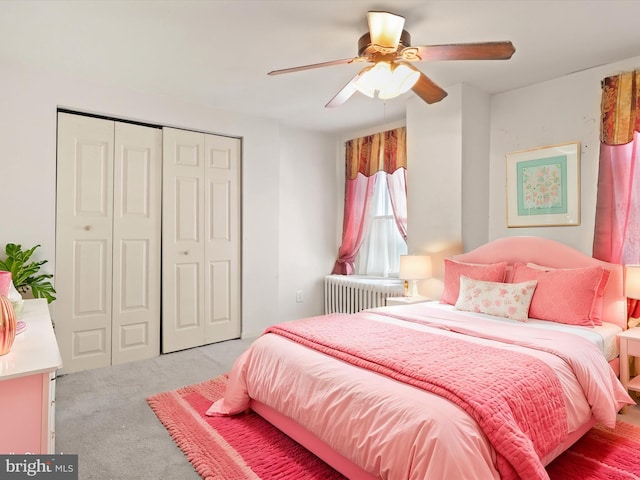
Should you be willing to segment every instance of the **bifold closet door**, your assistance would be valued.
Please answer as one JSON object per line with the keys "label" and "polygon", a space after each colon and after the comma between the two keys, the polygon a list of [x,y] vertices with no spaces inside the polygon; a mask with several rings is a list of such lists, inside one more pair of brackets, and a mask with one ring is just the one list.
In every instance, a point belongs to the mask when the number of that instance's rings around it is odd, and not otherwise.
{"label": "bifold closet door", "polygon": [[205,277],[204,282],[205,288],[204,309],[206,318],[205,329],[205,344],[241,337],[241,242],[240,235],[241,201],[240,175],[241,143],[239,138],[211,135],[205,135],[205,240]]}
{"label": "bifold closet door", "polygon": [[60,113],[58,117],[56,255],[54,280],[58,299],[53,302],[55,330],[63,362],[63,369],[65,373],[111,365],[111,314],[113,198],[113,157],[115,124],[111,121]]}
{"label": "bifold closet door", "polygon": [[163,213],[162,349],[165,353],[233,338],[240,337],[240,139],[169,128],[165,128],[163,139]]}
{"label": "bifold closet door", "polygon": [[158,129],[79,115],[60,113],[58,120],[56,251],[55,286],[58,298],[52,305],[56,333],[66,373],[159,355],[160,293],[161,162],[162,131]]}
{"label": "bifold closet door", "polygon": [[162,129],[115,122],[113,238],[112,365],[158,356],[160,352],[161,288],[161,221]]}

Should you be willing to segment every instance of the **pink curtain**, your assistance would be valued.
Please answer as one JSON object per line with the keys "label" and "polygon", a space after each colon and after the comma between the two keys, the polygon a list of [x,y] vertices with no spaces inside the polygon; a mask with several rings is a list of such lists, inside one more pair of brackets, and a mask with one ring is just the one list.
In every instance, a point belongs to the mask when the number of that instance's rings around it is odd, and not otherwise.
{"label": "pink curtain", "polygon": [[[392,199],[392,206],[398,227],[406,241],[406,228],[406,131],[404,127],[350,140],[345,144],[346,170],[345,199],[342,242],[332,273],[348,275],[353,274],[355,269],[354,262],[369,226],[369,204],[372,196],[376,172],[383,171],[393,178],[389,189]],[[403,171],[396,176],[390,175],[399,170]],[[404,191],[404,199],[400,198]]]}
{"label": "pink curtain", "polygon": [[407,237],[407,201],[406,178],[406,169],[402,168],[398,168],[394,173],[386,175],[387,187],[389,192],[396,225],[402,237],[406,243]]}
{"label": "pink curtain", "polygon": [[[640,263],[640,168],[637,168],[640,140],[640,71],[632,71],[606,78],[602,81],[601,124],[601,140],[598,185],[593,252],[594,257],[608,262],[625,264]],[[628,316],[636,318],[640,316],[640,303],[634,300],[628,299]]]}
{"label": "pink curtain", "polygon": [[345,193],[345,203],[343,225],[343,233],[342,244],[338,253],[338,258],[331,273],[335,274],[350,275],[354,273],[354,262],[363,240],[364,234],[368,229],[369,211],[370,200],[372,196],[375,180],[375,176],[371,176],[367,177],[359,173],[355,179],[348,179],[346,182]]}
{"label": "pink curtain", "polygon": [[638,153],[639,135],[636,131],[632,142],[624,145],[613,145],[601,144],[600,153],[598,187],[596,211],[593,256],[599,259],[613,263],[640,263],[640,235],[638,221],[640,210],[638,190],[640,186],[636,181],[639,171],[636,167]]}

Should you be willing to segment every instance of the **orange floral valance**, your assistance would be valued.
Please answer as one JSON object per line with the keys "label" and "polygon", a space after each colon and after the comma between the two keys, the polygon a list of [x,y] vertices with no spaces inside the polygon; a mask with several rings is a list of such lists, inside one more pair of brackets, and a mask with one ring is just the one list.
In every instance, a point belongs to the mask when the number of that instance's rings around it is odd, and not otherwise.
{"label": "orange floral valance", "polygon": [[406,168],[406,127],[402,127],[386,131],[346,141],[346,173],[348,179],[355,179],[358,173],[368,177],[372,176],[381,171],[388,173],[393,173],[399,168]]}
{"label": "orange floral valance", "polygon": [[602,83],[603,90],[601,108],[601,142],[610,145],[619,145],[632,142],[634,131],[640,131],[640,70],[637,70],[605,78]]}

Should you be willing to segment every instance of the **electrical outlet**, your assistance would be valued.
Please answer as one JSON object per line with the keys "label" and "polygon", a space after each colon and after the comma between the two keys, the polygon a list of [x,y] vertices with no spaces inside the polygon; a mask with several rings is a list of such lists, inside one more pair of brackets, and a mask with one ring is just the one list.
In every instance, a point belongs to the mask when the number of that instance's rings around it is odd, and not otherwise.
{"label": "electrical outlet", "polygon": [[303,292],[302,290],[298,290],[296,293],[296,302],[298,303],[302,303],[303,301]]}

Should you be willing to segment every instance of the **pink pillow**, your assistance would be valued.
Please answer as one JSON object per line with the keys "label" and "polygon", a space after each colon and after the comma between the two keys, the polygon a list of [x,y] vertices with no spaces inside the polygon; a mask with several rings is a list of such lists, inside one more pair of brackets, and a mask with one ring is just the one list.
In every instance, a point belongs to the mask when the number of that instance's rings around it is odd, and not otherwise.
{"label": "pink pillow", "polygon": [[[604,294],[611,272],[611,271],[603,267],[603,274],[596,293],[589,316],[593,325],[602,325],[602,316],[604,300]],[[557,269],[550,267],[538,265],[534,263],[527,263],[527,266],[533,268],[548,271]]]}
{"label": "pink pillow", "polygon": [[571,269],[555,269],[543,270],[539,268],[532,268],[520,263],[514,265],[514,273],[513,282],[518,283],[531,280],[537,280],[537,286],[530,306],[529,317],[574,325],[591,326],[595,325],[597,321],[592,311],[597,309],[597,297],[599,292],[604,293],[605,282],[605,269],[599,266]]}
{"label": "pink pillow", "polygon": [[440,302],[455,305],[459,296],[460,284],[460,276],[463,275],[471,279],[495,282],[503,282],[507,265],[507,261],[493,264],[470,264],[459,262],[449,259],[444,259],[444,290],[441,297]]}

